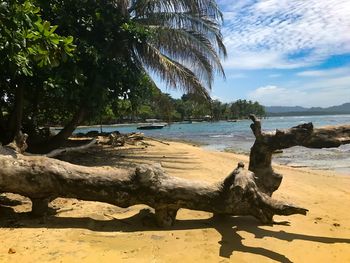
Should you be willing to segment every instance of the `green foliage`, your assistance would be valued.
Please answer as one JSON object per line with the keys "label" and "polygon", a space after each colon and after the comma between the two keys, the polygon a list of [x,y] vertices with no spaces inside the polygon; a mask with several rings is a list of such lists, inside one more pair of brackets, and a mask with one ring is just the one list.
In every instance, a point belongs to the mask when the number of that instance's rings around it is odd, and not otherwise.
{"label": "green foliage", "polygon": [[22,1],[14,0],[0,1],[0,55],[2,59],[0,63],[2,74],[6,74],[8,78],[19,75],[33,76],[33,66],[37,65],[41,67],[48,66],[56,66],[63,60],[72,55],[74,48],[72,37],[63,37],[55,33],[57,26],[51,26],[50,22],[42,20],[39,7],[35,6],[34,1],[28,0]]}
{"label": "green foliage", "polygon": [[124,32],[125,32],[129,39],[127,39],[131,42],[133,42],[135,41],[141,44],[146,42],[154,33],[152,29],[144,27],[144,26],[139,24],[132,21],[130,21],[123,23],[120,27],[120,29]]}
{"label": "green foliage", "polygon": [[[261,117],[265,115],[264,107],[257,102],[255,102],[244,100],[240,100],[230,103],[223,103],[218,100],[214,100],[210,102],[201,97],[196,94],[186,94],[181,97],[181,99],[173,99],[167,94],[162,93],[158,90],[154,90],[154,93],[149,93],[149,97],[144,97],[139,100],[137,108],[133,109],[130,107],[129,115],[134,117],[132,119],[157,119],[169,122],[175,121],[192,120],[208,120],[207,115],[211,117],[208,119],[215,121],[233,119],[241,119],[248,118],[251,113]],[[132,120],[131,117],[123,120],[128,121]]]}
{"label": "green foliage", "polygon": [[[0,112],[10,112],[6,115],[0,114],[0,131],[15,119],[20,122],[23,114],[25,127],[34,127],[67,123],[72,123],[72,128],[80,122],[79,117],[73,122],[69,122],[75,114],[83,109],[85,120],[92,122],[122,120],[126,117],[134,119],[152,116],[169,121],[190,116],[201,116],[208,113],[208,102],[196,101],[184,101],[182,106],[169,96],[158,91],[149,75],[150,71],[162,78],[168,86],[199,94],[201,98],[209,99],[208,92],[216,72],[224,75],[220,60],[220,55],[225,56],[226,52],[220,30],[222,16],[215,2],[211,0],[168,1],[156,0],[118,0],[114,1],[76,0],[0,0],[0,54],[2,58],[0,62]],[[176,110],[177,106],[182,107],[180,111]],[[21,105],[17,107],[19,100]]]}
{"label": "green foliage", "polygon": [[243,118],[247,118],[250,114],[254,114],[258,116],[265,116],[265,110],[263,106],[262,106],[257,102],[248,101],[244,100],[237,100],[236,102],[232,103],[231,107],[230,105],[232,119],[233,118],[237,119]]}
{"label": "green foliage", "polygon": [[168,86],[184,90],[187,93],[196,93],[208,99],[209,99],[208,91],[211,87],[215,73],[224,74],[220,59],[220,55],[226,56],[226,50],[223,44],[223,39],[220,30],[222,15],[214,1],[210,0],[191,0],[185,1],[171,0],[167,1],[157,0],[133,0],[129,9],[130,13],[131,21],[149,30],[145,32],[150,33],[144,42],[133,42],[133,48],[137,59],[145,68],[159,76]]}
{"label": "green foliage", "polygon": [[149,34],[148,30],[131,21],[128,16],[122,14],[119,6],[112,1],[72,0],[64,1],[56,0],[50,1],[39,1],[46,18],[59,25],[58,30],[65,34],[74,35],[77,46],[74,58],[71,62],[66,64],[56,77],[54,85],[65,86],[65,91],[55,100],[60,100],[64,107],[73,112],[83,106],[88,112],[88,120],[92,121],[99,118],[105,107],[110,107],[114,113],[118,111],[115,100],[125,99],[130,100],[132,109],[139,102],[139,98],[144,96],[150,86],[153,85],[150,79],[141,67],[132,58],[130,46],[134,41],[141,43],[146,40]]}
{"label": "green foliage", "polygon": [[[75,49],[72,36],[65,37],[56,33],[57,26],[52,26],[50,22],[42,19],[40,9],[33,0],[2,0],[0,3],[0,75],[0,112],[5,111],[10,113],[6,115],[0,114],[0,141],[7,142],[13,139],[13,137],[21,128],[23,116],[27,111],[26,107],[29,103],[28,98],[37,93],[37,87],[43,85],[45,74],[65,61],[69,58],[73,56]],[[35,112],[31,112],[27,114],[33,116]]]}
{"label": "green foliage", "polygon": [[141,105],[138,110],[138,116],[142,119],[144,120],[147,119],[154,117],[154,113],[150,105]]}

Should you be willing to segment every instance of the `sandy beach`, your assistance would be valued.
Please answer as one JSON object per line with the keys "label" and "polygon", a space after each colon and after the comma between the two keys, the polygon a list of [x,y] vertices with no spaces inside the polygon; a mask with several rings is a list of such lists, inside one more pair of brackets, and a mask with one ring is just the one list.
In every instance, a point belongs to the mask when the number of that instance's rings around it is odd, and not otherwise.
{"label": "sandy beach", "polygon": [[[320,171],[301,169],[275,165],[276,170],[283,174],[284,178],[281,186],[274,196],[278,199],[294,203],[310,210],[307,216],[296,215],[287,217],[276,216],[274,220],[281,223],[273,226],[264,226],[251,217],[234,217],[223,219],[213,219],[212,214],[198,211],[180,210],[174,227],[161,230],[145,219],[147,211],[145,206],[136,206],[125,209],[97,202],[85,202],[72,199],[57,199],[50,205],[60,209],[56,215],[38,219],[29,218],[28,212],[31,206],[29,199],[12,194],[0,195],[0,262],[319,262],[350,262],[350,175],[340,175],[330,171]],[[230,153],[209,151],[196,146],[178,142],[164,143],[148,140],[149,146],[130,146],[118,148],[98,145],[91,148],[84,153],[72,153],[62,158],[77,164],[92,166],[125,166],[142,163],[159,163],[169,175],[217,183],[237,166],[237,162],[242,161],[247,165],[249,157]]]}

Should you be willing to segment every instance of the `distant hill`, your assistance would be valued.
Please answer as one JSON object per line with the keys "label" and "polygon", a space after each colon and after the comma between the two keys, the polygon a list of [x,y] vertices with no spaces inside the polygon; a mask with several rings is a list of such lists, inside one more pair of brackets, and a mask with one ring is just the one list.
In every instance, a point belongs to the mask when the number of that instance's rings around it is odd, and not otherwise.
{"label": "distant hill", "polygon": [[267,115],[270,116],[290,116],[311,115],[319,115],[340,114],[350,114],[350,103],[344,103],[344,104],[336,106],[327,107],[325,108],[319,107],[315,107],[307,108],[299,106],[290,107],[286,106],[265,106],[265,110]]}
{"label": "distant hill", "polygon": [[278,113],[293,112],[297,112],[306,111],[309,109],[299,106],[290,107],[286,106],[265,106],[265,111],[268,113]]}

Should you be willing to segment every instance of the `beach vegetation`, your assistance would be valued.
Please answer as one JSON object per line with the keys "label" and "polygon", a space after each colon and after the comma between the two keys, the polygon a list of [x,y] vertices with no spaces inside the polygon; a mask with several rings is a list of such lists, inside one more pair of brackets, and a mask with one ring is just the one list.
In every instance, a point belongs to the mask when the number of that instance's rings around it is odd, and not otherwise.
{"label": "beach vegetation", "polygon": [[[21,129],[29,134],[29,150],[35,152],[46,152],[60,146],[72,133],[77,126],[84,122],[95,122],[104,118],[111,120],[113,115],[130,113],[134,120],[139,112],[144,118],[149,115],[151,106],[142,105],[142,100],[153,94],[155,84],[151,77],[156,76],[169,87],[182,90],[188,93],[195,93],[209,100],[209,92],[215,74],[224,74],[220,59],[226,55],[220,28],[222,21],[222,15],[215,1],[203,0],[177,1],[118,0],[114,1],[70,0],[35,1],[31,0],[1,0],[1,35],[6,36],[0,46],[5,58],[0,68],[5,69],[2,73],[0,101],[1,111],[10,112],[7,116],[1,115],[1,127],[8,136],[0,139],[3,144],[12,140],[17,132]],[[172,99],[166,95],[159,93],[157,107],[162,108],[160,118],[170,120],[178,115],[174,109]],[[40,132],[39,127],[52,125],[59,124],[65,126],[57,135],[48,137]],[[25,88],[19,93],[13,88],[8,88],[8,79],[14,88],[19,83]],[[17,121],[16,129],[8,125],[11,118]],[[21,114],[16,117],[16,109],[20,109]],[[124,119],[125,115],[118,115],[118,119]],[[11,20],[7,25],[6,19]]]}
{"label": "beach vegetation", "polygon": [[22,127],[25,113],[24,107],[27,105],[26,94],[32,92],[35,87],[37,78],[39,73],[56,67],[73,56],[73,53],[76,47],[73,42],[74,38],[71,36],[57,33],[57,26],[42,18],[42,14],[40,8],[31,0],[20,1],[12,0],[0,1],[0,57],[1,55],[0,67],[0,138],[3,143],[7,143],[13,139]]}
{"label": "beach vegetation", "polygon": [[[127,122],[137,122],[144,121],[148,119],[156,119],[161,121],[170,122],[184,121],[194,120],[199,121],[208,120],[212,121],[229,120],[248,119],[250,114],[253,114],[260,117],[264,117],[266,115],[264,107],[257,102],[242,99],[228,103],[224,103],[218,100],[208,100],[195,94],[185,94],[180,98],[176,99],[172,98],[169,94],[165,94],[156,88],[152,92],[147,94],[149,95],[139,99],[134,108],[129,100],[121,100],[115,105],[115,109],[111,111],[111,115],[106,116],[101,119],[96,119],[90,122],[90,124],[96,124],[101,122],[105,124],[109,124]],[[123,118],[118,118],[118,116],[123,116]]]}

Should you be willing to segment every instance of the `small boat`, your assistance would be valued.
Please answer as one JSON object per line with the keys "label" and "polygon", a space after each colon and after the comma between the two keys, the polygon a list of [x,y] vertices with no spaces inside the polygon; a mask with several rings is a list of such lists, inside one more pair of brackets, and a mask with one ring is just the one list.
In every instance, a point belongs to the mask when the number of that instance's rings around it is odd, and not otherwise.
{"label": "small boat", "polygon": [[152,124],[150,125],[144,125],[137,127],[137,129],[144,130],[158,129],[162,129],[165,125],[161,124]]}

